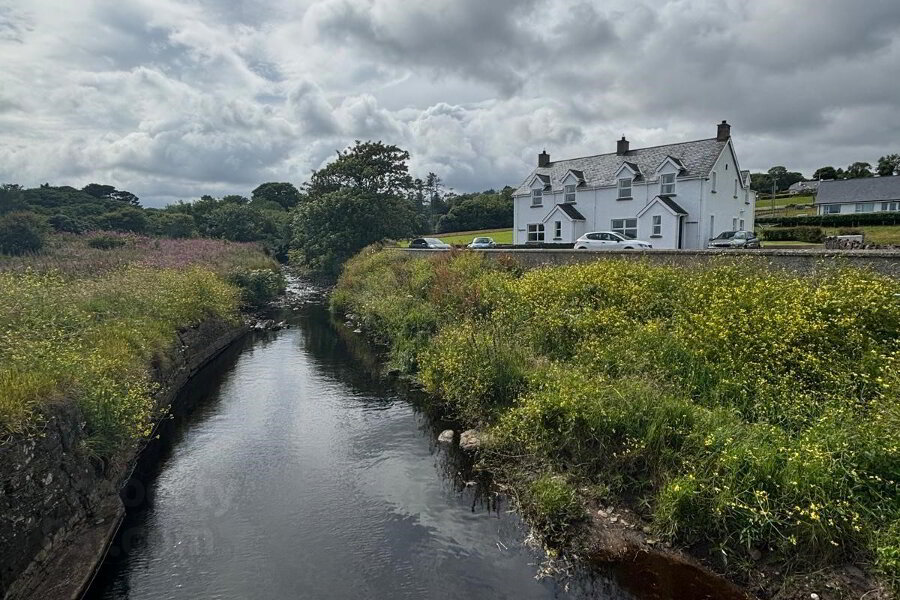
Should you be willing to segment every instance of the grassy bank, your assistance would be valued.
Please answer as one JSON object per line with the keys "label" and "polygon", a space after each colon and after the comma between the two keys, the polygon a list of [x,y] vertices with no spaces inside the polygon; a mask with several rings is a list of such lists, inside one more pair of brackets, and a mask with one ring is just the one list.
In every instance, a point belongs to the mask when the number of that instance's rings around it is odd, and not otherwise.
{"label": "grassy bank", "polygon": [[355,313],[369,332],[391,344],[394,365],[417,374],[431,393],[461,418],[489,431],[486,463],[514,486],[526,512],[550,541],[563,542],[591,505],[625,503],[640,513],[656,535],[677,544],[725,557],[729,569],[740,571],[757,552],[790,573],[850,562],[871,566],[895,586],[900,568],[900,374],[900,282],[866,272],[843,270],[813,279],[728,263],[700,271],[615,260],[523,272],[489,262],[474,252],[415,259],[398,252],[368,250],[347,265],[333,296],[335,309]]}
{"label": "grassy bank", "polygon": [[151,416],[153,391],[148,372],[152,357],[163,355],[173,342],[177,331],[211,318],[237,321],[242,304],[259,300],[259,282],[277,281],[276,265],[254,245],[208,240],[155,240],[142,236],[57,236],[46,253],[22,258],[0,257],[0,435],[38,427],[42,405],[66,399],[76,400],[85,417],[91,450],[105,456],[147,432]]}

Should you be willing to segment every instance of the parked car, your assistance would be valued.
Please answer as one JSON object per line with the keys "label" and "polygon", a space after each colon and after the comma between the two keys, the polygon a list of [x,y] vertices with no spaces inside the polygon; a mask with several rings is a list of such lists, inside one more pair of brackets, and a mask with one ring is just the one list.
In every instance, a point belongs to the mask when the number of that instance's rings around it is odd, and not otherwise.
{"label": "parked car", "polygon": [[474,249],[478,249],[495,248],[496,245],[493,239],[489,237],[475,237],[471,243],[466,246],[469,248]]}
{"label": "parked car", "polygon": [[645,241],[634,239],[630,239],[620,234],[610,231],[588,232],[576,240],[574,249],[597,250],[641,249],[647,249],[652,248],[652,244]]}
{"label": "parked car", "polygon": [[445,250],[452,249],[450,245],[436,238],[416,238],[411,241],[408,248],[433,249],[438,249]]}
{"label": "parked car", "polygon": [[722,249],[726,248],[741,249],[761,248],[761,242],[753,231],[724,231],[714,238],[710,239],[707,247],[710,249]]}

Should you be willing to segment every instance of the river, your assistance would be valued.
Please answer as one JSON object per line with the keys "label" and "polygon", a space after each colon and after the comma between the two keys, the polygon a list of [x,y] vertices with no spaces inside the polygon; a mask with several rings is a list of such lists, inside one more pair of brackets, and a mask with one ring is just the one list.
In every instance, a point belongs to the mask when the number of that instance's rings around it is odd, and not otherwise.
{"label": "river", "polygon": [[127,516],[87,597],[92,599],[461,598],[625,598],[608,580],[595,577],[535,578],[544,556],[525,542],[527,532],[504,498],[472,479],[463,456],[434,442],[444,424],[418,409],[413,395],[375,375],[376,359],[362,339],[331,319],[320,296],[286,312],[291,328],[249,336],[211,362],[182,392],[173,418],[164,421],[125,490]]}

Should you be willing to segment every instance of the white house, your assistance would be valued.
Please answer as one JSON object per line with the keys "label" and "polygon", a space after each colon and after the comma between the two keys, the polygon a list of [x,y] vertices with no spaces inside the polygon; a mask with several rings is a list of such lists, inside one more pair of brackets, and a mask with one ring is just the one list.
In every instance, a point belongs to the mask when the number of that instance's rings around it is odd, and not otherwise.
{"label": "white house", "polygon": [[552,162],[546,151],[538,155],[538,165],[514,193],[514,243],[571,243],[585,233],[595,231],[615,231],[628,237],[648,240],[656,248],[704,248],[707,240],[723,231],[754,228],[755,193],[750,190],[749,170],[741,172],[730,134],[730,127],[724,120],[718,127],[717,136],[713,138],[631,150],[625,136],[617,142],[617,152]]}
{"label": "white house", "polygon": [[895,211],[900,211],[900,175],[896,176],[858,178],[842,180],[825,180],[820,182],[818,194],[815,201],[818,214],[844,214]]}

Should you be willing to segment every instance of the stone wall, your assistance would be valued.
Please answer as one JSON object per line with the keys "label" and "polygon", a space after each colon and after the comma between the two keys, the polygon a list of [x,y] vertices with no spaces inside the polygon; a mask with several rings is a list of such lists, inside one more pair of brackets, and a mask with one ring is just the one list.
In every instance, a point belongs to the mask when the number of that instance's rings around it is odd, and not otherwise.
{"label": "stone wall", "polygon": [[[686,267],[701,267],[727,259],[753,261],[772,269],[780,269],[809,274],[842,265],[867,268],[895,277],[900,277],[900,250],[738,250],[727,251],[709,250],[643,250],[601,251],[530,249],[498,249],[494,250],[476,250],[492,258],[515,261],[528,269],[542,266],[570,264],[612,259],[646,260],[652,263]],[[435,250],[397,248],[390,250],[424,256],[446,251]]]}
{"label": "stone wall", "polygon": [[[0,597],[11,599],[40,597],[44,600],[78,598],[89,582],[124,514],[119,492],[139,447],[128,448],[112,460],[101,460],[90,454],[84,446],[85,435],[83,419],[75,403],[62,399],[44,407],[39,429],[0,440]],[[151,365],[151,374],[160,387],[155,399],[158,408],[166,408],[186,381],[205,364],[246,331],[245,326],[211,319],[197,327],[180,331],[173,347]]]}

